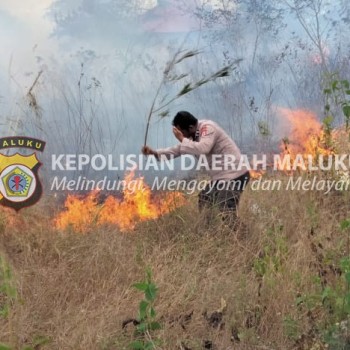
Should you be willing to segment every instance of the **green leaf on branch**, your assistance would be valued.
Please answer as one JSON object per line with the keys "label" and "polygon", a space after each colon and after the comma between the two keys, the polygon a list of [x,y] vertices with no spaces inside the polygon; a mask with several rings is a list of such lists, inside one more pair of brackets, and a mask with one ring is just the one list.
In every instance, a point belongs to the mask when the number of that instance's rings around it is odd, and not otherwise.
{"label": "green leaf on branch", "polygon": [[192,57],[199,54],[201,52],[197,51],[188,51],[184,53],[179,59],[175,61],[175,64],[179,63],[185,59]]}
{"label": "green leaf on branch", "polygon": [[194,89],[191,87],[191,83],[187,83],[177,95],[179,97],[186,94]]}
{"label": "green leaf on branch", "polygon": [[337,88],[338,83],[337,79],[336,81],[333,81],[331,86],[334,93],[335,90],[339,90],[338,86]]}
{"label": "green leaf on branch", "polygon": [[346,118],[350,118],[350,105],[344,105],[342,109],[344,114]]}
{"label": "green leaf on branch", "polygon": [[147,289],[145,290],[145,294],[146,300],[151,301],[151,302],[155,300],[157,292],[157,288],[155,284],[153,283],[151,283],[147,285]]}
{"label": "green leaf on branch", "polygon": [[150,309],[150,317],[153,318],[156,316],[156,312],[152,306]]}
{"label": "green leaf on branch", "polygon": [[233,68],[232,69],[232,65],[228,65],[230,66],[227,66],[221,69],[217,72],[212,75],[211,78],[212,80],[218,78],[222,77],[226,77],[230,75],[230,71],[231,72]]}
{"label": "green leaf on branch", "polygon": [[342,80],[341,82],[344,88],[349,89],[350,87],[349,81],[347,80]]}
{"label": "green leaf on branch", "polygon": [[327,128],[325,129],[330,129],[333,121],[334,120],[333,116],[329,115],[327,116],[323,119],[323,125]]}
{"label": "green leaf on branch", "polygon": [[148,327],[147,323],[143,322],[136,326],[137,331],[142,334],[146,332],[148,328]]}
{"label": "green leaf on branch", "polygon": [[5,318],[7,318],[9,314],[9,309],[10,309],[8,304],[5,304],[4,306],[0,308],[0,317]]}
{"label": "green leaf on branch", "polygon": [[344,258],[342,259],[341,259],[340,263],[341,271],[344,273],[350,272],[350,258]]}
{"label": "green leaf on branch", "polygon": [[142,300],[139,305],[139,314],[140,320],[142,320],[146,318],[147,314],[147,309],[149,305],[149,304],[146,300]]}
{"label": "green leaf on branch", "polygon": [[149,326],[149,329],[153,331],[155,330],[159,330],[161,329],[161,325],[157,322],[151,322]]}
{"label": "green leaf on branch", "polygon": [[142,350],[144,349],[144,345],[142,341],[136,340],[138,341],[132,341],[134,342],[130,343],[129,347],[134,350]]}
{"label": "green leaf on branch", "polygon": [[167,111],[164,111],[158,114],[160,118],[164,118],[168,116],[170,112],[168,111],[170,110],[165,110]]}
{"label": "green leaf on branch", "polygon": [[348,220],[343,220],[340,225],[342,231],[343,230],[348,229],[350,226],[350,221]]}
{"label": "green leaf on branch", "polygon": [[[146,277],[144,282],[135,283],[133,286],[144,293],[144,299],[139,302],[139,313],[138,318],[139,324],[136,325],[135,334],[138,337],[138,341],[133,341],[129,344],[129,348],[136,350],[139,349],[145,350],[148,349],[155,349],[157,343],[157,339],[153,340],[152,331],[156,330],[161,329],[161,325],[155,321],[156,312],[153,307],[153,304],[157,294],[158,288],[155,283],[152,282],[152,271],[148,266],[146,269]],[[146,336],[148,340],[146,342]]]}
{"label": "green leaf on branch", "polygon": [[323,291],[322,295],[321,299],[322,297],[322,302],[324,303],[327,298],[331,295],[331,291],[332,292],[330,287],[326,287]]}
{"label": "green leaf on branch", "polygon": [[154,349],[154,343],[150,341],[146,343],[144,347],[144,350],[150,350]]}
{"label": "green leaf on branch", "polygon": [[148,286],[148,285],[149,284],[142,282],[138,283],[132,284],[134,285],[132,286],[138,290],[142,291],[146,291],[146,290]]}

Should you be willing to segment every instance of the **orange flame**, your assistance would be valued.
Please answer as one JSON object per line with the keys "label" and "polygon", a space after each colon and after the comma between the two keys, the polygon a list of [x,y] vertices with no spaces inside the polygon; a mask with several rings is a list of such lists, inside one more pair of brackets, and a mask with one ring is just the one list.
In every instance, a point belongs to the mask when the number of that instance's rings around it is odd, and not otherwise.
{"label": "orange flame", "polygon": [[134,172],[131,172],[125,176],[125,185],[123,191],[123,201],[112,196],[108,196],[103,204],[98,204],[97,198],[98,192],[92,192],[87,196],[83,198],[69,194],[65,203],[66,210],[60,213],[55,220],[55,226],[60,229],[65,229],[70,226],[77,232],[87,232],[92,226],[108,224],[116,225],[122,231],[132,230],[139,221],[151,220],[171,211],[180,206],[184,205],[186,201],[182,193],[178,192],[166,192],[157,202],[156,198],[152,198],[151,190],[144,181],[143,177],[134,178]]}
{"label": "orange flame", "polygon": [[[305,160],[307,155],[311,155],[312,159],[315,161],[319,155],[329,155],[334,153],[326,143],[326,135],[321,124],[318,120],[316,115],[312,112],[300,109],[296,110],[292,110],[284,108],[278,108],[278,112],[286,119],[291,126],[292,129],[290,135],[282,141],[281,146],[282,153],[281,156],[290,155],[292,163],[293,162],[297,154],[302,154]],[[289,169],[279,169],[282,170],[291,170]]]}
{"label": "orange flame", "polygon": [[98,212],[97,199],[97,192],[91,192],[88,196],[84,198],[80,198],[76,196],[69,194],[65,202],[66,211],[62,212],[58,216],[55,220],[55,226],[60,229],[64,229],[70,226],[76,231],[84,232],[90,227],[93,222],[95,217]]}
{"label": "orange flame", "polygon": [[252,170],[252,169],[248,172],[250,173],[250,177],[253,179],[257,179],[261,177],[265,174],[265,171],[261,170]]}

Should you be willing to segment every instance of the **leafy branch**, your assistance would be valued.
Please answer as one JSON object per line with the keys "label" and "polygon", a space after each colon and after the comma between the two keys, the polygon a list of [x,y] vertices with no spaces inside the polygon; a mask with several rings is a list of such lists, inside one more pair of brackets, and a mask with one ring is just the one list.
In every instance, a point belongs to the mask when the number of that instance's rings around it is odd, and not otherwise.
{"label": "leafy branch", "polygon": [[326,85],[325,89],[323,91],[326,98],[325,109],[326,117],[332,121],[334,118],[331,113],[331,108],[340,108],[342,114],[345,120],[346,131],[349,131],[350,121],[350,84],[349,80],[345,79],[341,79],[337,73],[329,75]]}
{"label": "leafy branch", "polygon": [[140,301],[139,306],[139,314],[137,319],[134,323],[136,326],[136,333],[137,339],[129,344],[130,348],[134,350],[148,350],[155,349],[157,341],[152,339],[151,332],[161,329],[161,325],[156,321],[156,312],[154,308],[154,303],[157,295],[158,289],[156,285],[152,280],[152,276],[151,271],[147,268],[146,275],[146,280],[142,282],[136,283],[132,286],[140,291],[144,293],[144,299]]}
{"label": "leafy branch", "polygon": [[179,50],[174,56],[171,61],[168,62],[163,72],[163,76],[152,102],[151,107],[148,113],[144,142],[144,146],[146,147],[151,118],[154,114],[160,112],[159,117],[163,118],[169,115],[169,110],[162,111],[165,107],[169,106],[172,102],[190,92],[195,90],[201,86],[217,79],[229,76],[232,71],[236,69],[238,64],[243,59],[238,59],[214,73],[193,83],[191,82],[185,83],[181,90],[174,96],[167,99],[167,96],[160,101],[160,105],[156,107],[156,103],[163,87],[169,82],[178,82],[187,77],[189,74],[171,75],[171,73],[175,66],[186,59],[199,55],[200,51],[194,50],[187,51]]}

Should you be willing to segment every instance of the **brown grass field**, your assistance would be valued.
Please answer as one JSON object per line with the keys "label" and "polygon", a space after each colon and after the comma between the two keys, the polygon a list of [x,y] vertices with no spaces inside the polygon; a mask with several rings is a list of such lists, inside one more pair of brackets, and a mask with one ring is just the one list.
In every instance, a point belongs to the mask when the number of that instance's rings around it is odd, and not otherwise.
{"label": "brown grass field", "polygon": [[[334,191],[327,195],[317,191],[254,191],[248,188],[242,196],[239,212],[240,223],[233,228],[226,227],[218,221],[209,228],[203,228],[202,219],[198,214],[195,197],[190,198],[188,204],[155,220],[140,223],[130,232],[121,232],[114,226],[92,227],[85,233],[77,233],[72,230],[60,231],[53,226],[53,219],[61,208],[53,198],[45,197],[35,206],[21,210],[18,214],[2,208],[0,212],[0,310],[7,306],[8,312],[0,318],[0,343],[8,344],[13,349],[82,350],[126,350],[134,337],[134,326],[130,323],[122,330],[123,321],[137,317],[139,303],[143,295],[131,285],[144,279],[146,267],[151,267],[153,280],[159,289],[154,306],[163,329],[151,332],[152,339],[159,340],[155,348],[167,350],[186,349],[194,350],[205,349],[227,350],[232,349],[349,349],[349,333],[341,330],[349,314],[344,310],[350,295],[339,262],[349,254],[348,230],[340,230],[340,223],[349,217],[349,192]],[[10,285],[17,292],[13,295],[7,291]],[[12,275],[6,274],[7,264]],[[220,308],[223,299],[227,307]]]}

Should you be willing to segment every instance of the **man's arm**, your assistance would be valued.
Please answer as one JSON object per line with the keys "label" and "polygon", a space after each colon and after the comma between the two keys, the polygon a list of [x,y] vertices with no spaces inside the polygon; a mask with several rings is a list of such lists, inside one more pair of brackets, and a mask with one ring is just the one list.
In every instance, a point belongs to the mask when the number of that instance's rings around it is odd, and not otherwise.
{"label": "man's arm", "polygon": [[169,159],[170,158],[174,158],[178,157],[182,154],[180,150],[180,144],[174,146],[162,149],[157,149],[156,151],[159,157],[160,160],[162,157],[163,156]]}
{"label": "man's arm", "polygon": [[159,161],[163,155],[164,156],[169,159],[178,157],[183,154],[197,155],[198,156],[202,154],[209,154],[213,147],[216,140],[216,132],[214,127],[210,125],[203,125],[200,131],[201,133],[201,137],[199,142],[190,140],[190,139],[184,137],[180,130],[175,127],[173,128],[173,132],[175,136],[181,143],[177,145],[170,147],[162,149],[152,150],[150,147],[146,146],[142,148],[142,153],[146,155],[153,154]]}
{"label": "man's arm", "polygon": [[163,156],[164,157],[169,158],[167,159],[179,157],[181,155],[180,150],[180,145],[176,145],[176,146],[169,147],[167,148],[154,150],[148,146],[144,146],[142,149],[142,153],[145,155],[153,155],[158,159],[156,160],[161,160]]}

